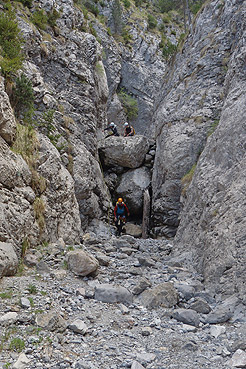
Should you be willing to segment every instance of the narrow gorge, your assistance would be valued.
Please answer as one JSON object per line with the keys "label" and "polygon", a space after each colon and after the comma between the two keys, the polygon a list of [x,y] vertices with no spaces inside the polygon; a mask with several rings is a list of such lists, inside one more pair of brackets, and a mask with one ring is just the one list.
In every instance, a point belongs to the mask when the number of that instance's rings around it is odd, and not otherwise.
{"label": "narrow gorge", "polygon": [[[0,5],[0,320],[0,368],[144,369],[189,368],[227,369],[232,368],[246,368],[245,257],[246,242],[245,199],[246,189],[244,177],[245,156],[246,60],[245,30],[246,0],[150,0],[87,0],[1,0]],[[113,212],[118,197],[123,197],[131,212],[122,237],[116,237]],[[132,137],[122,137],[126,120],[134,127],[136,134]],[[116,124],[119,135],[107,137],[105,129],[111,121]],[[150,208],[146,219],[144,197],[146,190],[150,198]]]}

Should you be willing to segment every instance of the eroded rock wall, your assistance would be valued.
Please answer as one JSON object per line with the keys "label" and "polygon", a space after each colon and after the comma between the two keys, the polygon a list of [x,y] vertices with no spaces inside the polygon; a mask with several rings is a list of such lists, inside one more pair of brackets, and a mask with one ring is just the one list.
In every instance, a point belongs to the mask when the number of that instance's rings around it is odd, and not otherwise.
{"label": "eroded rock wall", "polygon": [[[59,0],[54,3],[53,1],[42,1],[34,4],[49,12],[55,8],[59,15],[54,28],[47,25],[46,31],[41,31],[26,18],[26,10],[19,8],[17,15],[19,24],[25,40],[25,49],[26,59],[24,72],[32,81],[35,93],[35,110],[41,117],[44,112],[53,112],[53,125],[56,129],[51,132],[53,136],[61,135],[57,144],[64,166],[69,170],[75,181],[75,192],[79,206],[83,230],[95,218],[101,218],[106,214],[110,205],[107,191],[100,168],[97,151],[97,138],[102,135],[102,127],[106,127],[107,115],[106,105],[108,94],[107,80],[102,60],[102,48],[93,35],[80,31],[84,21],[83,12],[74,5],[73,1],[64,2]],[[42,127],[38,128],[40,132],[46,134],[44,123]]]}
{"label": "eroded rock wall", "polygon": [[152,209],[153,217],[154,233],[167,236],[174,236],[178,227],[181,204],[180,199],[182,187],[181,182],[182,177],[189,172],[193,165],[197,163],[198,159],[206,144],[207,138],[218,122],[225,99],[225,79],[232,52],[236,49],[239,38],[239,34],[243,18],[242,10],[244,2],[227,1],[223,3],[217,0],[208,2],[194,21],[193,30],[185,41],[183,48],[177,55],[162,87],[163,91],[156,106],[156,140],[157,146],[153,177],[153,204]]}
{"label": "eroded rock wall", "polygon": [[[12,150],[11,147],[16,136],[16,121],[10,105],[8,96],[4,91],[4,86],[3,79],[1,79],[0,90],[0,103],[1,107],[0,122],[0,170],[1,174],[0,179],[0,241],[13,245],[19,257],[23,249],[23,245],[30,246],[36,246],[42,242],[56,241],[59,237],[68,243],[72,243],[79,242],[80,228],[80,220],[78,204],[75,195],[74,186],[74,182],[70,174],[63,164],[59,154],[57,150],[46,137],[40,134],[36,137],[39,143],[39,152],[37,153],[36,176],[42,176],[45,185],[41,194],[36,194],[33,184],[34,175],[33,171],[21,155]],[[42,209],[35,208],[36,204],[42,205]],[[42,227],[40,222],[42,216]]]}
{"label": "eroded rock wall", "polygon": [[[246,287],[245,283],[246,263],[245,255],[246,247],[246,222],[245,217],[246,205],[245,201],[246,189],[245,179],[246,167],[245,145],[246,139],[246,124],[245,120],[246,98],[245,57],[246,57],[245,36],[246,9],[245,2],[233,6],[238,10],[234,14],[234,25],[238,25],[235,35],[236,43],[229,62],[225,82],[225,98],[219,124],[216,130],[209,138],[206,146],[199,160],[195,174],[187,194],[187,200],[181,215],[181,221],[176,238],[176,254],[185,249],[192,253],[193,263],[204,276],[205,280],[217,294],[227,295],[238,293],[243,301],[246,302],[245,297]],[[229,4],[224,7],[229,11]]]}

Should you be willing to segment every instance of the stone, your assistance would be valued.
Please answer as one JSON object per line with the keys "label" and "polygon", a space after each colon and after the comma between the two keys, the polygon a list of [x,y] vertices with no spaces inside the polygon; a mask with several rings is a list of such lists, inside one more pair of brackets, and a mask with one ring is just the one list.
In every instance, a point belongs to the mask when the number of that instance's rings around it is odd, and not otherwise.
{"label": "stone", "polygon": [[9,323],[7,324],[15,323],[17,321],[18,315],[16,312],[9,312],[0,317],[0,323],[4,323],[2,324]]}
{"label": "stone", "polygon": [[5,92],[4,81],[3,77],[1,77],[0,80],[0,135],[8,144],[12,144],[14,140],[16,133],[16,123],[13,111],[11,107],[7,93]]}
{"label": "stone", "polygon": [[75,250],[77,251],[72,251],[67,253],[66,258],[68,264],[68,268],[75,274],[79,276],[86,276],[94,272],[98,269],[99,265],[99,263],[96,258],[90,255],[86,252],[81,250]]}
{"label": "stone", "polygon": [[211,324],[215,324],[227,322],[233,315],[233,311],[228,306],[220,305],[222,306],[218,306],[212,310],[209,314],[207,314],[205,318],[205,322]]}
{"label": "stone", "polygon": [[115,189],[115,192],[118,197],[122,197],[126,203],[130,212],[130,214],[134,215],[138,215],[142,213],[143,205],[143,194],[146,189],[150,185],[151,177],[150,170],[145,167],[139,167],[141,168],[133,169],[129,170],[121,175],[120,181],[118,185]]}
{"label": "stone", "polygon": [[18,264],[18,259],[12,244],[3,242],[0,242],[0,278],[4,276],[11,276],[15,274],[17,270]]}
{"label": "stone", "polygon": [[21,297],[20,302],[21,307],[24,308],[30,308],[31,306],[30,300],[28,299],[29,298]]}
{"label": "stone", "polygon": [[100,158],[105,166],[117,166],[117,165],[128,168],[136,168],[140,167],[144,160],[145,156],[148,151],[149,147],[148,139],[144,136],[137,135],[135,136],[126,138],[113,136],[108,139],[102,140],[99,147]]}
{"label": "stone", "polygon": [[229,360],[228,364],[230,367],[241,368],[246,368],[246,352],[240,349],[238,349],[233,355],[231,359]]}
{"label": "stone", "polygon": [[195,288],[193,286],[186,284],[175,284],[175,286],[184,299],[187,301],[193,297],[195,292]]}
{"label": "stone", "polygon": [[112,303],[121,302],[125,304],[126,303],[130,304],[132,301],[133,297],[131,293],[124,287],[116,285],[104,284],[100,284],[95,287],[95,293],[94,297],[95,299],[103,302]]}
{"label": "stone", "polygon": [[24,369],[28,367],[28,364],[32,361],[26,357],[25,353],[21,353],[18,358],[16,362],[13,365],[13,369]]}
{"label": "stone", "polygon": [[132,292],[134,295],[138,295],[142,293],[145,290],[150,287],[151,287],[151,283],[147,278],[143,277],[142,278],[138,280],[137,284],[132,288]]}
{"label": "stone", "polygon": [[131,369],[144,369],[144,368],[139,362],[135,361],[134,360],[131,366]]}
{"label": "stone", "polygon": [[110,258],[106,255],[101,252],[97,252],[96,257],[97,261],[98,259],[99,265],[105,266],[108,266],[110,263]]}
{"label": "stone", "polygon": [[[137,238],[140,238],[142,235],[142,227],[139,225],[128,222],[127,222],[124,227],[126,232],[126,236],[127,235]],[[125,236],[124,234],[123,238]]]}
{"label": "stone", "polygon": [[76,333],[78,333],[82,335],[85,335],[88,330],[88,328],[85,323],[85,322],[80,319],[76,319],[76,320],[69,324],[68,327],[71,330]]}
{"label": "stone", "polygon": [[199,316],[196,312],[192,310],[180,309],[176,309],[172,314],[173,318],[179,321],[192,326],[199,327],[200,321]]}
{"label": "stone", "polygon": [[158,285],[157,286],[144,291],[140,296],[140,301],[145,307],[149,309],[153,309],[157,308],[161,306],[167,308],[169,308],[175,306],[178,302],[178,294],[172,283],[168,282],[164,283],[162,283]]}
{"label": "stone", "polygon": [[146,363],[150,363],[156,359],[156,355],[152,353],[138,353],[137,356],[137,361],[138,361]]}
{"label": "stone", "polygon": [[190,304],[190,308],[194,310],[199,313],[206,314],[208,314],[211,310],[211,308],[208,303],[204,300],[200,298],[197,298],[194,302]]}
{"label": "stone", "polygon": [[152,330],[151,327],[143,327],[141,330],[142,337],[143,336],[148,336],[152,334]]}
{"label": "stone", "polygon": [[65,320],[55,311],[49,311],[51,312],[40,314],[38,314],[36,318],[36,322],[38,326],[47,330],[51,331],[64,332],[67,327],[67,324]]}
{"label": "stone", "polygon": [[220,335],[225,333],[226,332],[226,328],[223,326],[214,325],[210,327],[210,333],[212,336],[216,338],[220,336]]}

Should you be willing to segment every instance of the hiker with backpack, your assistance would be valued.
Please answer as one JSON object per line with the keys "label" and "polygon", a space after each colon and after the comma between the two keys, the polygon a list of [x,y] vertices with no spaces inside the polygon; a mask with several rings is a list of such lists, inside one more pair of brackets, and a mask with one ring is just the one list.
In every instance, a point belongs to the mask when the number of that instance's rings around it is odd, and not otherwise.
{"label": "hiker with backpack", "polygon": [[112,136],[119,136],[119,134],[117,130],[116,124],[112,122],[103,130],[105,131],[109,130],[110,132],[105,138]]}
{"label": "hiker with backpack", "polygon": [[125,122],[124,125],[124,137],[133,136],[135,135],[135,131],[133,127],[131,126],[130,125],[128,122]]}

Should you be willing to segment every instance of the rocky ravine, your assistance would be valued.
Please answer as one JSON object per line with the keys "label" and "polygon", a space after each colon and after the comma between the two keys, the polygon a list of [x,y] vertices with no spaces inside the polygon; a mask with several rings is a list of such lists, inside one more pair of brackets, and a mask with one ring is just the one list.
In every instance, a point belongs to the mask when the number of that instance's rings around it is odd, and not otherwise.
{"label": "rocky ravine", "polygon": [[[235,296],[222,302],[219,297],[204,289],[201,276],[194,271],[186,269],[175,259],[171,257],[172,243],[164,240],[137,240],[130,236],[115,237],[109,227],[99,234],[86,234],[82,245],[77,245],[72,249],[60,242],[39,250],[30,250],[25,259],[26,266],[22,275],[9,278],[5,277],[1,280],[0,307],[1,343],[1,368],[75,368],[79,369],[100,368],[129,368],[136,369],[193,368],[226,369],[236,367],[246,367],[245,340],[245,312]],[[86,257],[87,267],[81,267]],[[94,270],[94,276],[84,275]],[[89,252],[91,256],[86,256],[83,252]],[[80,257],[80,268],[76,262]]]}

